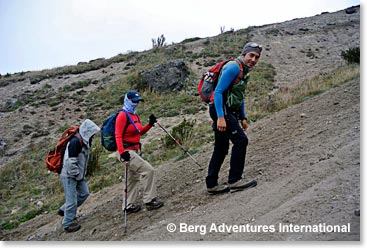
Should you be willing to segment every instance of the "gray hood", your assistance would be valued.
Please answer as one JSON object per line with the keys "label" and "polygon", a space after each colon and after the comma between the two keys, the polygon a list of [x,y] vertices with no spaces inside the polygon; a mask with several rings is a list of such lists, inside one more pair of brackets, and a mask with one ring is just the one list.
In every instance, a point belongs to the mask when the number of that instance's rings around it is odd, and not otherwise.
{"label": "gray hood", "polygon": [[92,121],[88,119],[87,119],[80,125],[79,132],[84,142],[88,147],[90,138],[98,132],[100,131],[100,128]]}

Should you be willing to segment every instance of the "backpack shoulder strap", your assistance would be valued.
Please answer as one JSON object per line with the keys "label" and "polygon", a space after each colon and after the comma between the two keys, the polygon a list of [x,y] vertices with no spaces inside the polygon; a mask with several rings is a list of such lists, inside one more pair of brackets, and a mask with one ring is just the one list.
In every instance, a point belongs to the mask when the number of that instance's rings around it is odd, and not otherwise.
{"label": "backpack shoulder strap", "polygon": [[241,71],[243,72],[243,67],[242,63],[239,59],[235,58],[236,59],[232,59],[237,62],[239,66]]}
{"label": "backpack shoulder strap", "polygon": [[83,141],[79,132],[78,131],[75,135],[78,139],[80,143],[81,147],[83,145]]}
{"label": "backpack shoulder strap", "polygon": [[224,61],[222,67],[219,69],[222,70],[225,65],[229,62],[233,61],[237,62],[238,66],[239,64],[240,70],[240,71],[238,75],[242,74],[241,73],[243,74],[243,70],[244,72],[242,63],[239,59],[235,58],[229,58],[231,59],[226,59],[228,60]]}
{"label": "backpack shoulder strap", "polygon": [[244,77],[245,76],[244,73],[243,65],[241,61],[239,59],[235,58],[235,59],[232,60],[235,61],[236,61],[240,68],[240,71],[237,76],[234,80],[232,84],[234,85],[239,83]]}
{"label": "backpack shoulder strap", "polygon": [[116,116],[116,120],[117,118],[121,113],[125,113],[126,117],[126,121],[124,129],[122,134],[123,134],[125,133],[127,129],[129,124],[130,124],[130,121],[128,117],[127,118],[127,113],[124,111],[126,110],[120,109]]}
{"label": "backpack shoulder strap", "polygon": [[[82,150],[83,146],[83,142],[81,136],[79,132],[77,132],[71,137],[68,143],[65,147],[65,149],[69,148],[69,156],[74,156],[76,157]],[[70,152],[71,150],[71,154]]]}
{"label": "backpack shoulder strap", "polygon": [[[129,124],[129,123],[133,125],[135,129],[137,134],[140,132],[139,130],[134,123],[134,122],[131,117],[129,113],[127,113],[129,112],[123,109],[122,111],[126,114],[127,118],[127,122],[123,133],[125,133]],[[140,119],[138,116],[139,121],[140,123]]]}
{"label": "backpack shoulder strap", "polygon": [[244,72],[242,63],[239,59],[235,58],[231,58],[229,59],[224,63],[223,68],[224,66],[224,65],[231,61],[234,61],[239,65],[240,69],[240,70],[237,76],[232,82],[229,88],[230,91],[233,86],[233,85],[238,84],[243,77],[244,76]]}

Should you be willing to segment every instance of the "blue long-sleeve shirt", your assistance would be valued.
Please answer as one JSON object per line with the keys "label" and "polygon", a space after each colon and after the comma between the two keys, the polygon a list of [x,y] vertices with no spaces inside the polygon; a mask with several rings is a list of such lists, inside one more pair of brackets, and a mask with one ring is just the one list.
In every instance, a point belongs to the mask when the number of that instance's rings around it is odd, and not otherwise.
{"label": "blue long-sleeve shirt", "polygon": [[[224,98],[223,96],[231,85],[231,84],[236,77],[237,77],[240,72],[240,67],[236,61],[230,61],[223,67],[222,72],[214,92],[214,103],[216,110],[218,119],[220,117],[224,117]],[[246,119],[245,106],[244,101],[242,101],[240,112],[239,114],[241,119]]]}

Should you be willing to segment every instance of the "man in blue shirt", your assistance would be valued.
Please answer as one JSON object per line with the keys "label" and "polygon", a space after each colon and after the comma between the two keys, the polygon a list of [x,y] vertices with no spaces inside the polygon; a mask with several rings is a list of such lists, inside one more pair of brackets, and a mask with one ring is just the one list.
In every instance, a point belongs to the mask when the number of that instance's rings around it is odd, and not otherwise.
{"label": "man in blue shirt", "polygon": [[[245,90],[249,79],[249,73],[258,62],[262,51],[262,47],[254,42],[249,42],[244,47],[240,56],[235,60],[229,62],[223,67],[214,92],[214,103],[210,103],[209,112],[213,122],[213,128],[215,135],[215,139],[214,150],[210,162],[206,179],[207,190],[209,194],[217,194],[231,191],[233,192],[256,186],[257,182],[255,180],[247,181],[242,178],[244,167],[248,140],[245,132],[248,127],[244,99]],[[228,153],[229,145],[229,140],[233,143],[228,180],[228,185],[218,184],[218,175],[223,162]],[[238,125],[240,120],[242,128]]]}

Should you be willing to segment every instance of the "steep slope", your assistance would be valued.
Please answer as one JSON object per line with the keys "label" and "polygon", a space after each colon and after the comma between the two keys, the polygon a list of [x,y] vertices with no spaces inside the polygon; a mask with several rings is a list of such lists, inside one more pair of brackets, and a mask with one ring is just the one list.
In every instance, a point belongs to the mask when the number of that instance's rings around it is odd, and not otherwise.
{"label": "steep slope", "polygon": [[[5,233],[6,239],[15,240],[360,240],[360,219],[354,213],[360,206],[360,93],[359,80],[354,80],[301,103],[283,110],[269,117],[252,124],[248,132],[250,142],[245,170],[245,178],[258,180],[258,187],[246,191],[216,196],[208,196],[205,191],[205,182],[206,166],[211,154],[211,144],[207,145],[195,156],[204,168],[199,168],[189,159],[160,165],[158,169],[158,192],[166,204],[162,209],[155,211],[144,211],[128,216],[128,234],[123,235],[123,217],[121,209],[122,183],[91,196],[80,210],[80,222],[83,228],[76,233],[68,234],[61,229],[61,218],[51,214],[40,216],[23,224],[16,229]],[[349,226],[350,230],[341,233],[324,231],[304,232],[291,231],[279,232],[279,225],[323,225]],[[213,223],[218,226],[224,223],[228,226],[249,224],[253,231],[239,232],[234,230],[221,232],[209,231]],[[180,223],[203,226],[192,232],[180,232]],[[221,173],[220,180],[225,183],[228,169],[228,159]],[[166,231],[169,223],[175,224],[178,229],[173,233]],[[263,230],[264,226],[271,229],[274,225],[274,232]]]}

